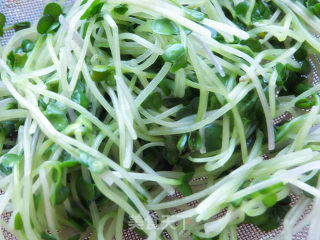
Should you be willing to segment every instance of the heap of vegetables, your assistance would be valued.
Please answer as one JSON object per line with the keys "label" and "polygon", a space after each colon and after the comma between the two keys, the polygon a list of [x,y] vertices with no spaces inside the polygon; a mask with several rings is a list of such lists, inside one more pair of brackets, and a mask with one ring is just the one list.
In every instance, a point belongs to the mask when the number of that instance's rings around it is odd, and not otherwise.
{"label": "heap of vegetables", "polygon": [[[12,216],[8,224],[0,218],[0,224],[20,239],[81,239],[91,233],[91,239],[122,239],[123,230],[130,228],[142,237],[149,239],[237,239],[236,228],[241,223],[253,223],[266,232],[275,229],[283,222],[284,228],[280,236],[289,239],[306,224],[310,224],[309,239],[319,239],[320,230],[317,226],[320,209],[319,171],[320,165],[320,125],[319,102],[317,79],[319,64],[320,41],[316,36],[320,31],[320,3],[316,0],[264,0],[243,1],[205,0],[76,0],[71,7],[62,8],[63,3],[48,3],[37,25],[31,27],[27,22],[6,26],[4,15],[0,14],[0,35],[13,27],[17,32],[6,46],[0,48],[0,188],[5,192],[0,197],[0,213],[11,210]],[[312,212],[297,225],[295,224],[312,199],[314,203]],[[290,193],[300,196],[298,202],[290,209]],[[183,198],[166,197],[179,192]],[[225,214],[219,218],[214,217],[223,210]]]}

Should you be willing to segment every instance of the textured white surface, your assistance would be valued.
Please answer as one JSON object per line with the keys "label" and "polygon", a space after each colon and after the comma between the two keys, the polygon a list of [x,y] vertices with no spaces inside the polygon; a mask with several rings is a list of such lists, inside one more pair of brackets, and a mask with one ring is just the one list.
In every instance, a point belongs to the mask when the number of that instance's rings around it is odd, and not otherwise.
{"label": "textured white surface", "polygon": [[[0,0],[0,12],[4,14],[5,14],[7,22],[5,22],[9,25],[13,24],[13,23],[25,21],[36,22],[37,20],[40,16],[41,15],[44,4],[45,4],[43,0]],[[10,38],[14,32],[15,31],[8,31],[6,32],[5,32],[4,36],[1,40],[2,44],[5,44]]]}

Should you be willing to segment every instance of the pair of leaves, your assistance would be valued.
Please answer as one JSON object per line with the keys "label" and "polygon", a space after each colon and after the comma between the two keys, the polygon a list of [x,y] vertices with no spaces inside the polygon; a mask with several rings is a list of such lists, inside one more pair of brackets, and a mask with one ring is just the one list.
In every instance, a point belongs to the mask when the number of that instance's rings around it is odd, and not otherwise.
{"label": "pair of leaves", "polygon": [[295,107],[302,109],[310,109],[314,106],[316,105],[316,98],[314,97],[312,98],[306,98],[298,100],[295,104]]}
{"label": "pair of leaves", "polygon": [[100,82],[104,81],[110,86],[115,86],[116,84],[115,77],[114,79],[115,74],[115,70],[114,66],[110,65],[95,65],[97,66],[93,66],[92,70],[91,75],[92,80],[96,82]]}
{"label": "pair of leaves", "polygon": [[44,10],[43,15],[38,22],[37,27],[37,29],[38,33],[43,34],[44,34],[55,31],[60,27],[59,20],[58,20],[60,15],[64,13],[63,12],[62,9],[60,5],[56,3],[51,3],[47,4]]}
{"label": "pair of leaves", "polygon": [[19,48],[18,47],[15,51],[11,51],[8,56],[7,60],[9,65],[10,66],[14,69],[21,68],[23,68],[28,58],[28,53],[32,51],[35,45],[31,40],[26,39],[24,40],[23,40]]}
{"label": "pair of leaves", "polygon": [[200,135],[199,132],[192,132],[194,133],[184,134],[182,135],[177,143],[177,148],[180,153],[184,152],[187,149],[192,152],[197,151],[199,151],[202,144],[202,140]]}
{"label": "pair of leaves", "polygon": [[[19,31],[23,29],[28,28],[32,25],[31,24],[30,22],[21,22],[13,24],[13,26],[8,29],[12,29],[12,27],[15,31]],[[5,29],[4,28],[6,20],[5,15],[1,13],[0,14],[0,37],[2,37],[4,33]]]}
{"label": "pair of leaves", "polygon": [[[305,75],[309,74],[311,70],[311,66],[308,60],[303,60],[301,63],[300,68],[294,68],[290,65],[288,64],[284,65],[278,62],[275,68],[278,74],[277,82],[276,82],[278,86],[282,87],[286,92],[290,94],[294,94],[298,95],[311,88],[312,86],[308,81],[303,75]],[[302,59],[308,53],[298,53],[297,56],[298,59]]]}

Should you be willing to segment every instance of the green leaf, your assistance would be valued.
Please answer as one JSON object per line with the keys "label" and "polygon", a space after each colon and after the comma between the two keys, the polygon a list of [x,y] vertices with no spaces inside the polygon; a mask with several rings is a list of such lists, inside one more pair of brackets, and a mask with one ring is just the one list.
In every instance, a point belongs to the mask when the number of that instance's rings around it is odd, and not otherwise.
{"label": "green leaf", "polygon": [[8,60],[7,61],[8,65],[12,67],[13,68],[14,67],[15,57],[15,53],[12,51],[11,50],[7,57]]}
{"label": "green leaf", "polygon": [[301,61],[306,60],[307,56],[308,56],[308,52],[306,48],[303,46],[301,46],[294,54],[294,56],[297,61]]}
{"label": "green leaf", "polygon": [[32,51],[35,45],[34,42],[30,41],[32,40],[25,39],[24,41],[23,39],[21,46],[23,50],[23,51],[27,53]]}
{"label": "green leaf", "polygon": [[89,106],[89,101],[84,92],[77,88],[73,93],[71,97],[72,101],[76,102],[76,103],[81,105],[83,107],[87,109]]}
{"label": "green leaf", "polygon": [[58,20],[59,16],[63,13],[62,9],[60,5],[56,3],[49,3],[49,5],[48,3],[44,9],[43,15],[44,13],[44,15],[48,15],[52,16],[55,20]]}
{"label": "green leaf", "polygon": [[276,203],[273,207],[269,208],[266,212],[261,215],[253,217],[246,217],[247,221],[256,225],[262,230],[265,231],[269,231],[273,230],[277,228],[281,225],[282,220],[287,213],[290,209],[291,207],[289,206],[290,202],[290,197],[288,197]]}
{"label": "green leaf", "polygon": [[187,60],[187,56],[185,53],[182,57],[175,62],[173,64],[170,70],[170,71],[174,73],[178,71],[179,69],[187,67],[188,63]]}
{"label": "green leaf", "polygon": [[265,195],[262,199],[262,203],[267,207],[271,207],[275,205],[277,202],[277,195],[274,193],[269,194]]}
{"label": "green leaf", "polygon": [[176,24],[170,20],[166,18],[161,18],[163,19],[158,19],[153,21],[151,27],[154,32],[161,35],[177,35],[179,32],[178,28]]}
{"label": "green leaf", "polygon": [[242,16],[243,18],[246,14],[249,8],[249,2],[247,1],[243,1],[241,2],[235,6],[235,10],[236,14]]}
{"label": "green leaf", "polygon": [[168,0],[175,5],[180,8],[182,6],[175,0]]}
{"label": "green leaf", "polygon": [[[47,78],[46,80],[45,78],[45,83],[47,90],[48,90],[58,93],[59,87],[59,77],[58,79],[55,75],[51,75],[53,76]],[[41,102],[42,107],[45,109],[46,109],[46,104],[44,105],[43,106]]]}
{"label": "green leaf", "polygon": [[262,50],[262,46],[260,42],[258,40],[251,38],[250,38],[246,40],[242,40],[241,43],[242,44],[243,44],[250,47],[250,49],[251,49],[255,52],[260,52]]}
{"label": "green leaf", "polygon": [[69,123],[67,116],[66,118],[67,109],[65,105],[59,102],[50,102],[47,107],[44,113],[45,115],[55,128],[59,131],[60,131],[67,127]]}
{"label": "green leaf", "polygon": [[183,118],[191,115],[197,113],[198,109],[199,102],[199,98],[197,96],[190,101],[188,101],[188,105],[184,106],[181,110],[178,111],[176,115],[176,119],[179,120]]}
{"label": "green leaf", "polygon": [[253,10],[252,15],[252,22],[253,22],[265,19],[269,19],[271,14],[270,5],[265,1],[256,1],[256,3]]}
{"label": "green leaf", "polygon": [[295,104],[295,107],[302,109],[310,109],[315,105],[315,101],[312,99],[302,99],[298,100]]}
{"label": "green leaf", "polygon": [[197,235],[193,234],[192,235],[192,240],[217,240],[220,238],[218,237],[208,238],[198,237]]}
{"label": "green leaf", "polygon": [[28,55],[21,50],[23,49],[18,50],[18,52],[16,53],[12,51],[8,54],[8,63],[13,69],[18,68],[23,68],[28,58]]}
{"label": "green leaf", "polygon": [[308,75],[311,71],[311,66],[309,61],[307,60],[303,60],[305,61],[302,61],[301,67],[299,71],[300,73],[304,75]]}
{"label": "green leaf", "polygon": [[286,91],[287,89],[284,83],[287,79],[287,74],[286,65],[280,64],[282,63],[277,63],[275,68],[276,68],[277,73],[278,75],[277,80],[276,82],[278,86],[282,87]]}
{"label": "green leaf", "polygon": [[6,20],[6,18],[4,14],[0,13],[0,27],[4,27]]}
{"label": "green leaf", "polygon": [[67,161],[60,163],[59,167],[60,166],[62,168],[71,168],[76,166],[79,165],[79,162],[74,160],[75,161],[69,160],[71,161]]}
{"label": "green leaf", "polygon": [[276,193],[282,190],[284,186],[283,183],[278,183],[276,184],[275,184],[269,187],[263,189],[259,191],[259,192],[263,194]]}
{"label": "green leaf", "polygon": [[6,167],[13,168],[15,164],[19,163],[21,159],[22,158],[15,154],[8,154],[10,153],[3,155],[2,164]]}
{"label": "green leaf", "polygon": [[18,155],[14,154],[5,154],[2,159],[2,161],[0,165],[0,171],[6,175],[8,175],[12,173],[13,168],[15,164],[18,164],[21,159]]}
{"label": "green leaf", "polygon": [[277,63],[275,67],[279,78],[281,78],[281,79],[285,76],[286,72],[286,66],[280,63]]}
{"label": "green leaf", "polygon": [[221,148],[222,132],[222,126],[216,123],[214,123],[207,125],[205,128],[205,144],[207,152],[213,151],[217,150]]}
{"label": "green leaf", "polygon": [[220,42],[223,42],[224,41],[224,37],[218,32],[214,29],[210,27],[206,27],[208,26],[205,27],[211,32],[211,37],[216,40]]}
{"label": "green leaf", "polygon": [[14,228],[17,230],[23,230],[24,226],[23,228],[23,223],[20,212],[18,212],[15,216],[14,224]]}
{"label": "green leaf", "polygon": [[116,84],[114,77],[115,73],[114,71],[114,67],[110,65],[95,65],[94,67],[93,65],[91,76],[92,80],[96,82],[106,81],[109,86],[115,86]]}
{"label": "green leaf", "polygon": [[93,129],[91,121],[88,120],[84,115],[80,115],[76,120],[75,122],[78,123],[80,123],[82,128],[85,130],[81,130],[86,133],[88,132],[91,132]]}
{"label": "green leaf", "polygon": [[200,136],[199,132],[195,132],[190,134],[188,140],[188,145],[191,152],[200,150],[200,148],[202,144],[202,140]]}
{"label": "green leaf", "polygon": [[143,107],[147,109],[151,109],[156,110],[156,111],[160,109],[162,105],[162,97],[160,93],[159,92],[155,92],[151,94],[150,94],[142,104]]}
{"label": "green leaf", "polygon": [[68,221],[70,221],[74,220],[74,223],[72,223],[73,227],[74,227],[80,231],[85,231],[88,225],[92,226],[92,222],[91,217],[88,213],[84,212],[83,210],[79,208],[75,202],[71,201],[71,214],[70,212],[71,217],[69,217]]}
{"label": "green leaf", "polygon": [[194,172],[193,170],[193,172],[189,172],[183,175],[180,179],[182,183],[182,184],[178,186],[178,190],[185,196],[188,196],[192,194],[192,189],[190,185],[189,184],[189,183],[192,179]]}
{"label": "green leaf", "polygon": [[120,15],[124,15],[128,10],[128,4],[120,4],[116,6],[113,8],[113,13],[119,14]]}
{"label": "green leaf", "polygon": [[0,37],[2,37],[4,32],[4,29],[3,28],[5,24],[6,20],[5,15],[1,13],[0,14]]}
{"label": "green leaf", "polygon": [[88,227],[88,224],[84,221],[81,219],[77,219],[69,216],[68,221],[71,226],[76,230],[81,232],[85,232]]}
{"label": "green leaf", "polygon": [[183,134],[180,138],[177,144],[177,149],[178,149],[180,153],[185,149],[188,139],[188,135],[187,134]]}
{"label": "green leaf", "polygon": [[296,88],[298,84],[302,82],[305,78],[301,77],[299,73],[298,75],[297,73],[292,71],[292,70],[288,68],[288,65],[286,65],[286,68],[289,70],[288,75],[286,78],[286,81],[284,83],[288,93],[293,94],[296,92]]}
{"label": "green leaf", "polygon": [[68,187],[64,185],[60,184],[57,186],[56,186],[54,191],[51,197],[50,202],[51,200],[51,205],[54,206],[62,204],[68,197],[70,193],[70,191]]}
{"label": "green leaf", "polygon": [[37,29],[38,33],[43,34],[47,33],[48,31],[55,21],[54,17],[53,17],[50,15],[45,15],[43,16],[42,16],[38,22],[37,27]]}
{"label": "green leaf", "polygon": [[221,107],[221,105],[218,99],[214,93],[209,93],[208,104],[208,108],[207,106],[208,111],[217,109]]}
{"label": "green leaf", "polygon": [[47,33],[49,33],[56,32],[60,26],[60,23],[56,21],[57,22],[55,22],[51,25],[47,31]]}
{"label": "green leaf", "polygon": [[179,159],[177,149],[176,147],[178,139],[174,136],[167,136],[165,139],[165,143],[164,154],[163,152],[164,157],[168,162],[171,165],[175,165],[178,161]]}
{"label": "green leaf", "polygon": [[316,0],[306,0],[308,1],[304,1],[307,7],[310,7],[318,3],[320,1]]}
{"label": "green leaf", "polygon": [[175,63],[185,56],[186,55],[186,51],[183,45],[179,43],[177,43],[175,44],[169,45],[162,56],[162,57],[166,62]]}
{"label": "green leaf", "polygon": [[25,53],[17,53],[16,55],[15,53],[15,58],[14,67],[17,68],[23,68],[28,58],[27,54]]}
{"label": "green leaf", "polygon": [[192,194],[192,189],[190,185],[186,183],[184,183],[178,186],[178,190],[180,191],[183,196],[188,196]]}
{"label": "green leaf", "polygon": [[45,114],[49,116],[52,115],[62,115],[66,113],[67,112],[67,108],[65,104],[59,102],[55,102],[51,101],[47,106],[45,113]]}
{"label": "green leaf", "polygon": [[310,1],[306,1],[306,5],[310,11],[318,17],[320,17],[320,2],[316,0],[308,0]]}
{"label": "green leaf", "polygon": [[162,91],[165,96],[169,96],[174,89],[174,81],[167,78],[164,78],[160,83],[158,86],[159,86],[159,87]]}
{"label": "green leaf", "polygon": [[35,209],[36,211],[38,209],[41,197],[41,195],[40,194],[36,194],[32,196],[34,197],[33,198]]}
{"label": "green leaf", "polygon": [[17,31],[24,30],[22,29],[30,28],[31,24],[30,22],[18,22],[20,23],[15,23],[13,26],[14,30]]}
{"label": "green leaf", "polygon": [[94,200],[96,195],[95,192],[95,185],[89,182],[88,182],[82,178],[80,178],[77,183],[77,190],[79,194],[80,197],[86,201],[88,201],[89,202]]}
{"label": "green leaf", "polygon": [[184,10],[184,16],[189,19],[196,22],[200,22],[205,18],[205,14],[199,11],[194,10],[186,8],[182,9]]}
{"label": "green leaf", "polygon": [[308,90],[312,88],[313,86],[310,82],[306,81],[305,81],[301,83],[299,83],[297,84],[294,90],[295,94],[298,95],[299,95]]}
{"label": "green leaf", "polygon": [[94,16],[99,13],[100,13],[101,10],[104,4],[104,2],[100,3],[100,0],[94,0],[94,1],[81,17],[80,19],[83,20],[90,18]]}

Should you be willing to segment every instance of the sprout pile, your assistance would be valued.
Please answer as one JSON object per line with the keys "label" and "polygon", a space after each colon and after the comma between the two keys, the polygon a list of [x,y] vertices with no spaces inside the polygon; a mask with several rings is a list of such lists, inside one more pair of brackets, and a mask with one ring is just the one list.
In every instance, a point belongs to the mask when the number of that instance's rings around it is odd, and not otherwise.
{"label": "sprout pile", "polygon": [[[5,16],[0,13],[0,35],[13,28],[17,32],[5,46],[0,47],[0,189],[4,192],[0,197],[0,213],[12,212],[9,222],[0,219],[0,225],[20,239],[69,240],[83,239],[91,233],[91,239],[122,239],[124,230],[129,229],[145,239],[237,239],[237,227],[244,223],[252,223],[264,231],[271,231],[283,224],[283,230],[278,237],[289,240],[306,225],[310,224],[309,239],[319,239],[320,187],[319,182],[320,156],[320,104],[318,79],[320,42],[316,35],[320,33],[320,2],[316,0],[249,0],[77,0],[69,7],[62,1],[46,5],[41,18],[33,27],[27,21],[7,27]],[[312,212],[296,225],[298,219],[313,200]],[[292,209],[290,194],[296,195],[299,199]]]}

